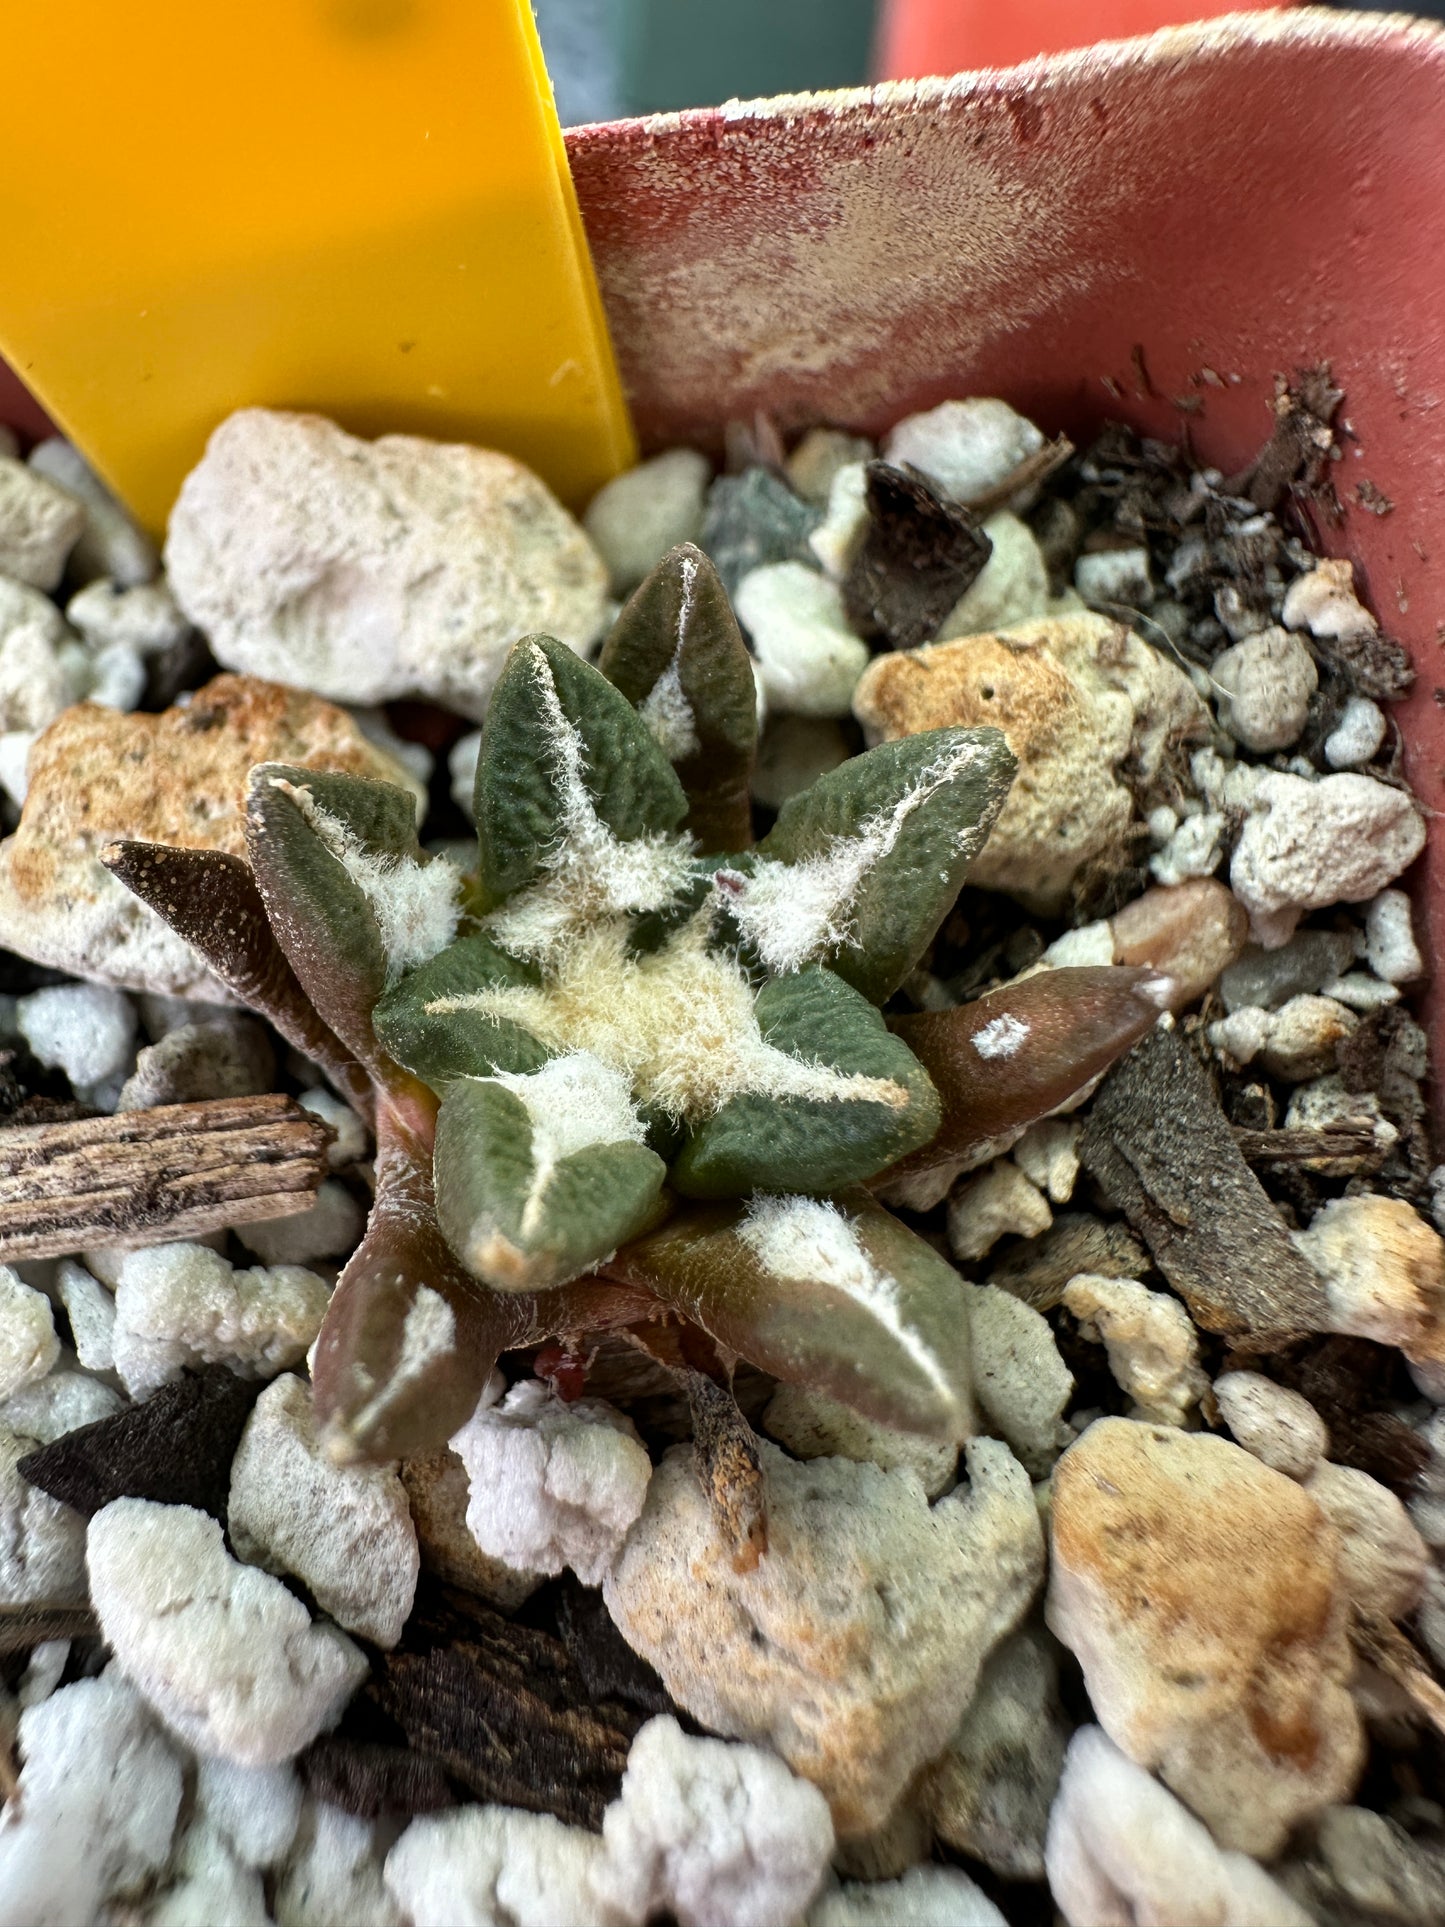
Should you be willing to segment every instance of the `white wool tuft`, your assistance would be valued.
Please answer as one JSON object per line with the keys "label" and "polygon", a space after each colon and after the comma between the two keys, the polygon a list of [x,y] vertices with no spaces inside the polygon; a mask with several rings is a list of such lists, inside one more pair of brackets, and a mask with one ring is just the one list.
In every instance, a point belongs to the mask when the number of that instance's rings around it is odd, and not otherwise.
{"label": "white wool tuft", "polygon": [[[723,884],[732,914],[768,969],[782,973],[799,970],[852,936],[857,897],[869,874],[891,853],[912,814],[942,789],[987,758],[987,752],[974,742],[963,742],[920,772],[903,795],[865,820],[856,835],[836,837],[819,853],[791,866],[764,860],[751,877],[727,872]],[[954,852],[971,856],[984,843],[987,831],[974,825],[958,834]]]}
{"label": "white wool tuft", "polygon": [[693,710],[682,688],[677,658],[673,659],[640,707],[639,714],[670,761],[677,763],[698,755],[700,747]]}
{"label": "white wool tuft", "polygon": [[626,923],[618,918],[575,936],[555,957],[554,974],[544,988],[505,987],[433,1000],[426,1009],[435,1015],[464,1009],[517,1022],[558,1051],[586,1051],[620,1073],[639,1097],[674,1116],[694,1120],[714,1115],[731,1097],[749,1092],[833,1102],[870,1101],[901,1109],[907,1102],[906,1089],[892,1080],[845,1073],[796,1058],[766,1042],[758,1024],[751,985],[736,963],[707,949],[712,912],[705,909],[655,954],[630,955]]}
{"label": "white wool tuft", "polygon": [[634,1106],[628,1081],[619,1071],[590,1052],[581,1050],[551,1059],[539,1070],[529,1074],[496,1073],[490,1080],[504,1087],[525,1105],[534,1131],[534,1155],[556,1161],[594,1145],[621,1141],[644,1142],[647,1128]]}
{"label": "white wool tuft", "polygon": [[855,1222],[847,1218],[831,1201],[796,1195],[752,1198],[737,1232],[741,1240],[766,1269],[784,1280],[822,1284],[836,1290],[871,1312],[909,1354],[915,1364],[949,1399],[954,1395],[929,1348],[903,1318],[897,1281],[878,1267],[860,1239]]}
{"label": "white wool tuft", "polygon": [[977,1054],[987,1059],[1008,1058],[1017,1053],[1032,1032],[1029,1024],[1012,1013],[1004,1013],[987,1024],[975,1034],[972,1041]]}
{"label": "white wool tuft", "polygon": [[602,916],[653,911],[666,905],[688,882],[690,840],[680,835],[654,834],[621,843],[598,816],[584,779],[585,744],[562,710],[551,670],[543,651],[535,647],[530,651],[539,711],[547,732],[561,819],[557,843],[545,860],[541,879],[512,898],[488,920],[488,932],[499,945],[516,956],[536,961],[551,960],[569,944],[578,929]]}
{"label": "white wool tuft", "polygon": [[394,983],[406,970],[435,956],[455,938],[460,915],[461,871],[445,856],[421,862],[409,857],[378,857],[366,851],[348,827],[316,802],[309,789],[276,777],[271,785],[293,798],[324,845],[341,863],[364,894],[378,924],[387,961],[388,981]]}

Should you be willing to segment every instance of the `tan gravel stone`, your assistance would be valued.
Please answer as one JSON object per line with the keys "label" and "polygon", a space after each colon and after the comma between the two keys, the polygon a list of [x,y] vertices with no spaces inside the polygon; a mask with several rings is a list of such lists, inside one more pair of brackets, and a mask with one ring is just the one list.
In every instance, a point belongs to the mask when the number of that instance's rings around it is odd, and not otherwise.
{"label": "tan gravel stone", "polygon": [[1317,1214],[1306,1231],[1295,1235],[1295,1244],[1325,1280],[1330,1330],[1400,1348],[1411,1363],[1433,1378],[1445,1374],[1445,1240],[1405,1201],[1369,1194],[1333,1200]]}
{"label": "tan gravel stone", "polygon": [[1248,933],[1247,913],[1223,883],[1207,877],[1149,889],[1110,919],[1114,943],[1113,962],[1123,965],[1150,965],[1171,977],[1177,985],[1170,1007],[1177,1011],[1195,1002],[1242,953]]}
{"label": "tan gravel stone", "polygon": [[29,755],[30,785],[19,829],[0,846],[0,943],[38,962],[122,987],[225,1001],[225,995],[192,949],[103,868],[98,854],[113,839],[132,838],[191,848],[244,853],[243,793],[249,769],[257,762],[275,760],[374,777],[417,791],[413,778],[366,740],[346,712],[311,695],[243,676],[220,675],[196,692],[188,704],[156,714],[125,714],[89,703],[68,708],[38,739]]}
{"label": "tan gravel stone", "polygon": [[1340,1574],[1341,1538],[1316,1502],[1297,1484],[1220,1438],[1110,1417],[1095,1423],[1060,1462],[1053,1481],[1050,1628],[1079,1657],[1099,1723],[1132,1760],[1151,1769],[1208,1824],[1220,1845],[1266,1856],[1278,1852],[1293,1824],[1351,1793],[1363,1760],[1362,1728],[1350,1695],[1349,1596]]}

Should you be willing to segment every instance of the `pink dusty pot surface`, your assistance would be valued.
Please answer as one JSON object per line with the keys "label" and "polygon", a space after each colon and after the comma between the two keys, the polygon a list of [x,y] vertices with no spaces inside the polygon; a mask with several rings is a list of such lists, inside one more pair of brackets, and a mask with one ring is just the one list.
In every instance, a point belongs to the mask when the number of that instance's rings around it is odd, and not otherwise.
{"label": "pink dusty pot surface", "polygon": [[[1433,230],[1445,197],[1445,37],[1405,18],[1304,11],[1231,17],[991,73],[828,96],[801,97],[580,129],[569,135],[569,153],[622,367],[644,443],[718,442],[721,422],[764,407],[787,429],[822,420],[872,430],[951,395],[998,393],[1051,429],[1085,436],[1111,415],[1171,439],[1187,434],[1205,460],[1235,469],[1268,433],[1275,376],[1327,358],[1345,395],[1346,457],[1335,473],[1343,517],[1318,531],[1327,551],[1352,556],[1383,623],[1411,649],[1419,678],[1398,711],[1409,775],[1428,810],[1445,802],[1445,664],[1436,669],[1445,602],[1445,269]],[[1432,955],[1445,953],[1445,826],[1434,817],[1418,889]],[[1363,507],[1356,490],[1366,481],[1397,506],[1382,516]],[[1438,1042],[1445,1002],[1433,1002]]]}

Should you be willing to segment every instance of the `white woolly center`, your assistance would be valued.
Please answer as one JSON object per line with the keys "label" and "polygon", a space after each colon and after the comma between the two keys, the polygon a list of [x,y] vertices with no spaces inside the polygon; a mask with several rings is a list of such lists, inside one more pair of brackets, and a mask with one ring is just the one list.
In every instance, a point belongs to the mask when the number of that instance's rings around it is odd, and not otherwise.
{"label": "white woolly center", "polygon": [[[790,865],[764,860],[751,877],[735,872],[722,872],[719,881],[736,921],[770,971],[785,973],[797,970],[852,937],[858,896],[871,871],[891,853],[912,814],[931,798],[987,757],[975,743],[962,743],[922,771],[902,795],[864,821],[856,835],[836,837],[818,854]],[[953,855],[970,855],[981,846],[988,832],[974,825],[957,833]]]}
{"label": "white woolly center", "polygon": [[556,844],[544,859],[542,877],[495,912],[487,926],[492,939],[516,956],[541,961],[555,955],[579,928],[601,917],[660,909],[688,882],[689,838],[655,833],[622,843],[599,817],[584,779],[585,743],[563,711],[548,661],[539,647],[529,652],[560,815]]}
{"label": "white woolly center", "polygon": [[467,1010],[517,1022],[555,1050],[588,1052],[619,1072],[644,1101],[693,1122],[714,1114],[732,1097],[747,1092],[833,1102],[874,1101],[899,1109],[908,1102],[905,1088],[892,1080],[849,1074],[791,1056],[765,1041],[755,1014],[753,989],[736,962],[706,949],[711,917],[705,911],[688,923],[657,952],[639,957],[628,954],[626,923],[621,918],[580,933],[557,955],[546,987],[506,987],[436,999],[425,1007],[433,1014]]}
{"label": "white woolly center", "polygon": [[987,1059],[999,1059],[1011,1057],[1020,1049],[1031,1033],[1029,1024],[1014,1014],[1004,1013],[988,1023],[974,1035],[972,1042],[977,1053]]}
{"label": "white woolly center", "polygon": [[329,852],[338,859],[363,893],[376,919],[386,957],[388,981],[394,983],[406,970],[435,956],[455,938],[460,914],[461,871],[442,856],[422,862],[410,857],[378,856],[368,852],[346,824],[319,805],[310,789],[275,777],[271,785],[291,797]]}
{"label": "white woolly center", "polygon": [[903,1318],[897,1280],[879,1268],[861,1241],[855,1225],[831,1202],[804,1196],[754,1197],[738,1229],[738,1236],[766,1270],[782,1280],[823,1284],[867,1309],[898,1342],[930,1380],[952,1398],[952,1391],[924,1340]]}
{"label": "white woolly center", "polygon": [[680,763],[698,754],[700,747],[694,714],[681,685],[678,662],[676,657],[659,678],[640,707],[639,714],[670,761]]}

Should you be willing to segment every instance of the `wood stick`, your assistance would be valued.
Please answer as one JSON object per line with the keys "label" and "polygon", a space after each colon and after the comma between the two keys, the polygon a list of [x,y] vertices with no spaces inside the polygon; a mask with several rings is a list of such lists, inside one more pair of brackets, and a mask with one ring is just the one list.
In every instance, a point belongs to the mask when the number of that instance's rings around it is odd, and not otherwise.
{"label": "wood stick", "polygon": [[183,1239],[253,1220],[299,1214],[311,1205],[326,1171],[327,1128],[285,1095],[273,1094],[166,1106],[57,1124],[0,1128],[0,1261],[54,1257],[94,1248]]}

